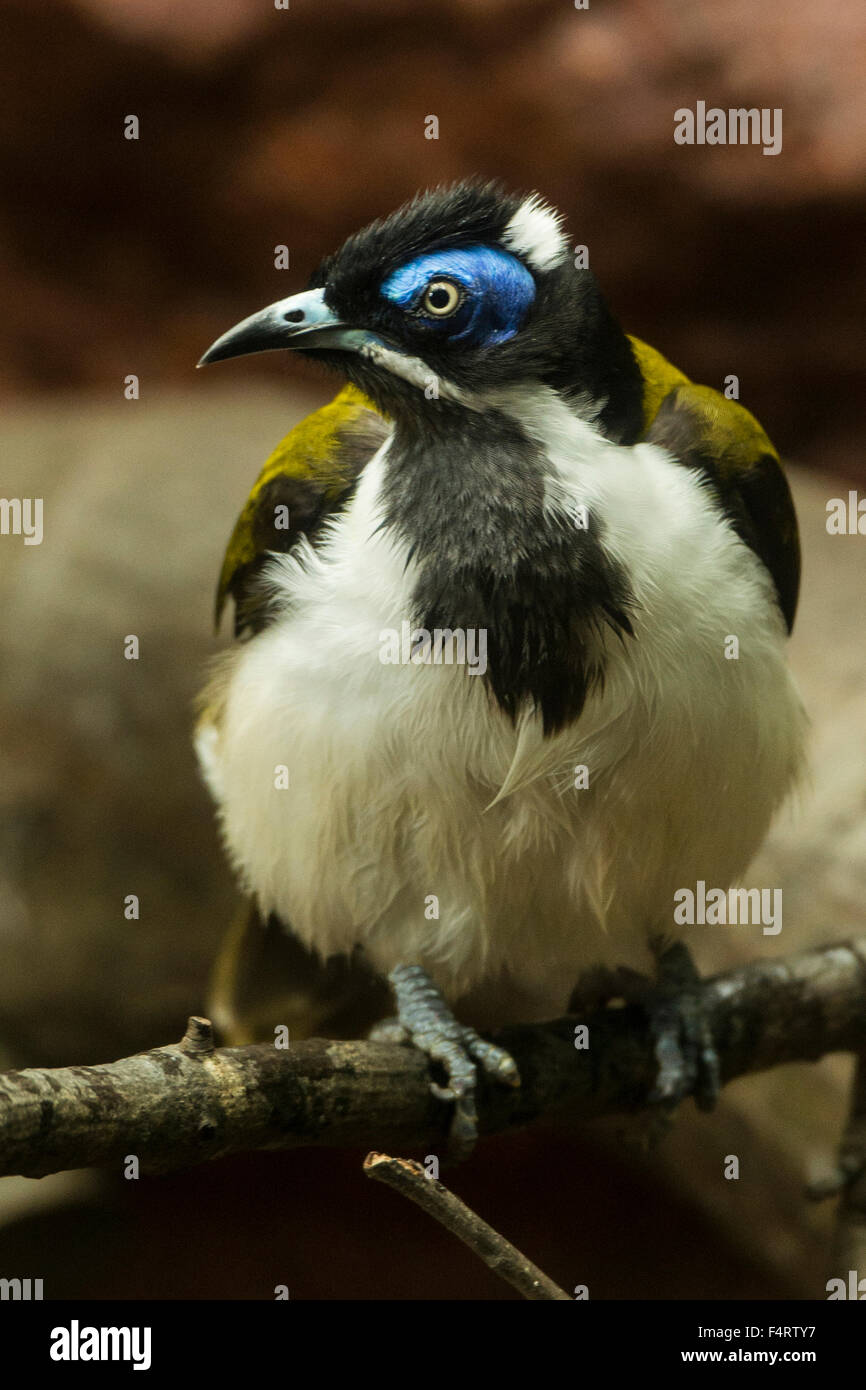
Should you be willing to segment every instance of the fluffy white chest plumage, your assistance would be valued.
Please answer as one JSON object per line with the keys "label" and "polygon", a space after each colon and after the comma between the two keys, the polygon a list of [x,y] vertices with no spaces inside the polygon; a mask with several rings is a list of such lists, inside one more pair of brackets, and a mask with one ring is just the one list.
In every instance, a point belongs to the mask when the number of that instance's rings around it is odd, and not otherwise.
{"label": "fluffy white chest plumage", "polygon": [[524,432],[542,444],[550,465],[548,508],[592,511],[603,521],[607,549],[628,575],[635,600],[633,637],[604,636],[605,678],[572,726],[544,738],[539,717],[526,710],[513,725],[491,697],[484,679],[457,665],[382,662],[383,634],[410,620],[415,567],[390,529],[380,529],[385,446],[365,470],[353,499],[320,546],[273,559],[270,578],[280,613],[268,628],[227,655],[212,684],[197,740],[201,765],[218,804],[229,854],[264,911],[276,911],[306,943],[325,956],[360,945],[383,972],[402,962],[422,963],[452,999],[499,977],[520,982],[522,1019],[549,1016],[562,1009],[581,969],[595,963],[649,965],[648,937],[674,933],[674,892],[699,880],[724,889],[742,874],[801,766],[805,718],[784,658],[785,630],[768,573],[723,520],[700,480],[652,444],[618,448],[549,393],[538,392],[506,403]]}

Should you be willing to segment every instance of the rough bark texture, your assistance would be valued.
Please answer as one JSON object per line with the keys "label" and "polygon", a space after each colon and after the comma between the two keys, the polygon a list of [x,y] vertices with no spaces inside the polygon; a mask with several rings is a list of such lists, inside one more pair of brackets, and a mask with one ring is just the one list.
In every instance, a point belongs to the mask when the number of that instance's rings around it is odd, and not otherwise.
{"label": "rough bark texture", "polygon": [[[208,1021],[192,1019],[182,1042],[101,1066],[10,1072],[0,1075],[0,1175],[36,1176],[85,1166],[118,1164],[135,1154],[143,1171],[165,1171],[243,1151],[318,1145],[442,1146],[450,1110],[430,1095],[426,1060],[414,1051],[380,1043],[308,1040],[283,1051],[269,1045],[214,1049]],[[750,965],[709,980],[701,987],[726,1081],[785,1062],[813,1060],[831,1052],[866,1049],[866,940]],[[479,1100],[480,1131],[487,1134],[527,1124],[541,1115],[583,1120],[637,1110],[644,1104],[655,1074],[651,1040],[640,1010],[605,1008],[588,1016],[590,1046],[585,1051],[574,1048],[575,1017],[504,1030],[499,1039],[514,1054],[523,1082],[518,1090],[484,1085]]]}

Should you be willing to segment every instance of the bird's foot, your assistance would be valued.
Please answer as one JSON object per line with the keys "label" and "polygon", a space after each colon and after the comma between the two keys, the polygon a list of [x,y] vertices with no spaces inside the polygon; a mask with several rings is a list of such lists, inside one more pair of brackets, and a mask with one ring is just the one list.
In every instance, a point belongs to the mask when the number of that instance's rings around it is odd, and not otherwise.
{"label": "bird's foot", "polygon": [[700,977],[687,947],[681,942],[660,950],[658,957],[658,980],[644,1001],[649,1020],[658,1067],[655,1087],[649,1098],[652,1103],[672,1109],[687,1096],[693,1095],[700,1110],[712,1110],[720,1092],[720,1063],[699,989]]}
{"label": "bird's foot", "polygon": [[686,1096],[693,1095],[700,1109],[711,1110],[720,1091],[720,1069],[718,1057],[700,994],[700,977],[687,947],[682,942],[667,947],[662,942],[654,943],[658,964],[657,980],[653,981],[625,966],[614,970],[599,966],[582,977],[569,1003],[570,1012],[583,1012],[618,999],[641,1008],[648,1020],[658,1067],[655,1085],[649,1097],[650,1102],[659,1108],[659,1126],[665,1128],[664,1119]]}
{"label": "bird's foot", "polygon": [[371,1040],[411,1044],[444,1067],[448,1084],[443,1087],[432,1081],[429,1088],[439,1100],[453,1101],[455,1107],[449,1134],[449,1157],[458,1161],[470,1155],[476,1143],[478,1130],[475,1098],[478,1066],[493,1079],[511,1086],[519,1086],[520,1080],[516,1064],[505,1050],[485,1040],[473,1029],[459,1023],[425,970],[418,965],[399,965],[389,974],[396,997],[398,1017],[376,1025],[369,1034]]}

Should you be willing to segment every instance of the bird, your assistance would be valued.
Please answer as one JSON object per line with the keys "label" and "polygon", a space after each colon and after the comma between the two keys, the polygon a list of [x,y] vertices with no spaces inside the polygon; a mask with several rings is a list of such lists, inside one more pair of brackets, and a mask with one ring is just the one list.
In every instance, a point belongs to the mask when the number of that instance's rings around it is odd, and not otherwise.
{"label": "bird", "polygon": [[[318,266],[305,289],[252,314],[213,342],[198,365],[285,349],[315,360],[343,383],[335,399],[295,427],[268,461],[237,523],[218,582],[217,613],[233,598],[237,641],[220,656],[202,697],[195,737],[200,768],[215,800],[227,855],[260,914],[324,962],[356,957],[393,991],[397,1012],[371,1035],[416,1046],[430,1059],[432,1092],[450,1104],[453,1151],[469,1153],[476,1139],[479,1073],[512,1087],[521,1081],[514,1059],[484,1032],[561,1016],[581,978],[640,985],[657,1052],[656,1102],[671,1107],[688,1093],[710,1108],[719,1089],[719,1064],[706,1021],[693,1006],[699,978],[674,910],[675,893],[700,881],[725,890],[739,881],[804,769],[808,719],[785,655],[800,588],[797,517],[779,455],[758,421],[737,401],[692,381],[655,349],[621,329],[592,271],[571,245],[563,215],[539,195],[472,178],[426,190],[354,234]],[[465,1022],[467,1000],[485,1027]]]}

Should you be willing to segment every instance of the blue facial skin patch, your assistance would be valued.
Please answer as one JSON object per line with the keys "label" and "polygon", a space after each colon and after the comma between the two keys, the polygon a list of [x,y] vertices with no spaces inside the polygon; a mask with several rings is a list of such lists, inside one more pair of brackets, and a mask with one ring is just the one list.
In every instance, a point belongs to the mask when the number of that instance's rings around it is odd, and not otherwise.
{"label": "blue facial skin patch", "polygon": [[[449,341],[475,347],[490,346],[507,341],[517,334],[536,293],[532,275],[517,258],[500,249],[480,245],[446,249],[419,256],[391,273],[382,284],[380,293],[395,304],[413,314],[417,323]],[[464,290],[463,301],[454,313],[446,318],[426,315],[418,308],[429,281],[441,277],[452,280]]]}

